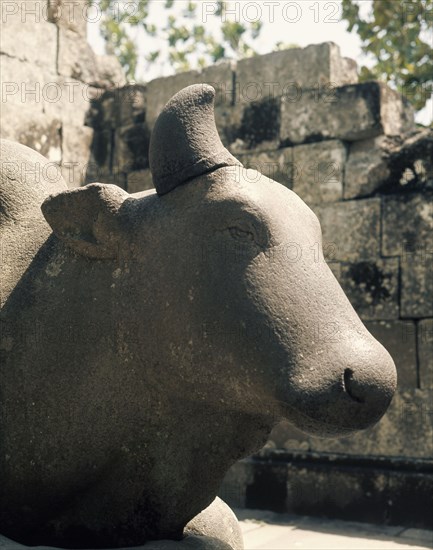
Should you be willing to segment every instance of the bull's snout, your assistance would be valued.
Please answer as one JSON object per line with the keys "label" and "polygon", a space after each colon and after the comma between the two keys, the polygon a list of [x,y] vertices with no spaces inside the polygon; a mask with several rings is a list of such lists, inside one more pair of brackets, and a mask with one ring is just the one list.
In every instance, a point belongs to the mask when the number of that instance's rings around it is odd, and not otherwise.
{"label": "bull's snout", "polygon": [[[389,354],[381,344],[372,338],[368,344],[358,345],[353,364],[349,363],[343,370],[341,387],[346,395],[354,405],[353,419],[355,423],[359,423],[359,428],[367,427],[381,418],[388,408],[396,388],[397,378],[394,362]],[[358,408],[360,412],[355,412]],[[355,424],[354,429],[358,429]]]}
{"label": "bull's snout", "polygon": [[375,403],[381,402],[383,394],[388,392],[387,391],[389,384],[384,385],[384,381],[380,377],[377,379],[370,376],[360,369],[355,371],[351,368],[345,368],[343,376],[343,387],[348,396],[354,401],[369,406],[374,406]]}
{"label": "bull's snout", "polygon": [[361,339],[358,334],[349,333],[342,342],[328,353],[326,359],[321,355],[320,364],[314,364],[315,357],[309,356],[309,365],[302,365],[302,374],[296,377],[295,403],[291,402],[289,418],[299,428],[313,435],[333,437],[350,434],[355,431],[365,429],[374,424],[384,415],[391,401],[396,388],[397,378],[394,362],[383,346],[367,333]]}

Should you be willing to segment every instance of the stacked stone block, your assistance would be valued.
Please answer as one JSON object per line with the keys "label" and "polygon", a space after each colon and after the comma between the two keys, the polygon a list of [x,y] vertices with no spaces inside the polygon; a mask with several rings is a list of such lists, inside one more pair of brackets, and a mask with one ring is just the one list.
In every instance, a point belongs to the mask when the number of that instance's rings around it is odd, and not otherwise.
{"label": "stacked stone block", "polygon": [[72,187],[80,185],[84,182],[88,167],[93,136],[93,129],[85,124],[93,100],[98,97],[108,88],[125,85],[125,79],[117,59],[109,56],[96,56],[86,40],[87,21],[89,17],[87,0],[27,0],[23,2],[5,2],[0,5],[1,17],[0,65],[1,69],[0,134],[2,138],[14,140],[29,146],[47,157],[62,173],[67,183]]}

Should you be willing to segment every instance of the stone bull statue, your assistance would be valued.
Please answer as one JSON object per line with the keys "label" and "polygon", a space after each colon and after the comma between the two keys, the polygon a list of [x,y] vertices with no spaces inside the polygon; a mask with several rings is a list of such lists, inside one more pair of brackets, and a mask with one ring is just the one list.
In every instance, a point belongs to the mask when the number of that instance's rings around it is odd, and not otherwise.
{"label": "stone bull statue", "polygon": [[[223,147],[216,130],[213,113],[214,89],[198,84],[180,91],[163,109],[151,138],[150,163],[156,189],[132,195],[113,185],[97,183],[69,191],[61,178],[51,178],[47,159],[23,146],[3,140],[0,201],[2,250],[1,279],[2,312],[0,390],[0,534],[21,544],[81,548],[125,547],[148,543],[144,548],[242,548],[242,542],[232,512],[215,496],[226,471],[235,461],[261,449],[275,423],[284,418],[303,431],[320,436],[343,436],[375,424],[386,411],[396,386],[396,369],[388,353],[365,329],[324,260],[317,257],[322,235],[317,217],[294,192],[256,172],[249,172]],[[296,244],[297,255],[287,254],[288,243]]]}

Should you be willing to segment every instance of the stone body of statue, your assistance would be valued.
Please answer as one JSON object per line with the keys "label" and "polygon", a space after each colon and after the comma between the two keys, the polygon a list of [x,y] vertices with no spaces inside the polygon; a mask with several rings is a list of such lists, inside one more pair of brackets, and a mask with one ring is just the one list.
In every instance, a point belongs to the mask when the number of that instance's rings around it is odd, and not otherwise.
{"label": "stone body of statue", "polygon": [[[220,500],[213,501],[225,473],[234,462],[260,449],[275,424],[283,418],[310,434],[340,437],[378,422],[388,407],[396,385],[396,369],[388,353],[365,329],[319,252],[322,232],[316,216],[294,192],[254,171],[247,171],[223,146],[216,131],[213,112],[214,88],[197,84],[180,91],[164,108],[153,131],[150,149],[151,168],[156,190],[130,195],[116,186],[97,183],[69,191],[61,178],[54,178],[47,160],[26,147],[3,140],[1,147],[0,225],[2,248],[1,280],[0,455],[0,533],[21,544],[81,548],[126,547],[148,543],[145,548],[242,548],[234,517]],[[332,338],[321,338],[322,330],[331,325],[337,327]],[[185,525],[192,520],[185,532],[193,533],[182,540]]]}

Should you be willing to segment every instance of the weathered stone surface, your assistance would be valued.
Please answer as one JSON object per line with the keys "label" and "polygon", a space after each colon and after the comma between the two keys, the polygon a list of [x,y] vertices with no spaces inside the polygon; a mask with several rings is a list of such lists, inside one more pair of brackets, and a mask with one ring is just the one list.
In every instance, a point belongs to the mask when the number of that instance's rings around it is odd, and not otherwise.
{"label": "weathered stone surface", "polygon": [[[47,195],[67,189],[57,165],[30,148],[2,138],[0,142],[0,256],[0,310],[2,314],[0,318],[0,361],[2,377],[4,372],[4,356],[14,342],[34,344],[30,336],[37,326],[39,321],[25,322],[27,330],[23,326],[14,331],[5,321],[4,314],[6,302],[16,283],[27,272],[34,257],[39,251],[40,245],[39,239],[46,239],[51,232],[39,214],[40,209],[37,205]],[[2,399],[0,422],[7,419],[3,407],[6,399]],[[20,239],[15,233],[17,227],[20,227]]]}
{"label": "weathered stone surface", "polygon": [[117,57],[113,55],[96,55],[96,64],[98,76],[94,83],[99,87],[107,89],[114,88],[119,88],[126,85],[126,77],[121,65]]}
{"label": "weathered stone surface", "polygon": [[[102,131],[124,125],[128,125],[133,122],[128,120],[123,124],[120,116],[119,115],[119,106],[121,101],[118,97],[118,95],[111,91],[106,91],[97,103],[98,111],[93,112],[89,117],[92,126],[98,131]],[[118,93],[122,93],[120,89]]]}
{"label": "weathered stone surface", "polygon": [[60,27],[58,37],[58,71],[61,76],[71,79],[90,84],[98,81],[98,69],[96,56],[91,47],[85,39],[77,40],[77,33],[68,28]]}
{"label": "weathered stone surface", "polygon": [[57,77],[50,88],[52,94],[49,99],[45,98],[42,106],[46,113],[61,120],[64,125],[80,126],[85,124],[91,107],[94,96],[94,89],[88,85],[71,78],[61,77]]}
{"label": "weathered stone surface", "polygon": [[115,146],[113,160],[112,172],[120,171],[125,173],[144,169],[149,166],[149,149],[150,133],[146,124],[133,124],[131,126],[120,128],[115,132]]}
{"label": "weathered stone surface", "polygon": [[[431,495],[433,488],[433,479],[428,466],[412,465],[395,458],[394,463],[378,458],[373,463],[368,460],[345,459],[339,455],[311,455],[307,454],[292,459],[287,466],[285,503],[278,500],[281,509],[297,516],[316,516],[332,518],[340,518],[348,521],[376,523],[378,529],[388,522],[392,525],[409,525],[431,530],[432,526],[432,512]],[[266,463],[267,473],[267,484],[272,487],[277,495],[277,481],[280,477],[281,463],[276,461]],[[377,543],[372,547],[379,548],[381,544],[386,548],[390,548],[389,543]],[[351,547],[351,541],[347,541],[345,547]],[[337,548],[337,543],[332,544],[328,547]],[[361,546],[354,541],[353,547]],[[259,499],[255,507],[261,506]],[[367,543],[363,540],[362,545]]]}
{"label": "weathered stone surface", "polygon": [[292,188],[293,158],[293,148],[284,148],[276,151],[260,152],[239,155],[239,159],[242,163],[244,167],[239,169],[243,172],[242,177],[248,180],[249,176],[254,179],[258,174],[249,172],[250,168],[284,185],[289,188]]}
{"label": "weathered stone surface", "polygon": [[114,139],[114,129],[109,129],[107,130],[95,131],[93,137],[88,168],[87,171],[87,182],[105,181],[108,176],[113,173]]}
{"label": "weathered stone surface", "polygon": [[387,256],[401,255],[403,263],[412,263],[412,259],[415,254],[420,257],[429,254],[433,254],[433,192],[392,195],[383,199],[383,220],[382,255]]}
{"label": "weathered stone surface", "polygon": [[58,94],[57,88],[55,84],[57,77],[55,73],[55,67],[42,67],[30,62],[2,55],[0,59],[1,63],[1,102],[2,116],[12,104],[24,108],[31,108],[34,112],[38,113],[43,111],[44,103],[57,98]]}
{"label": "weathered stone surface", "polygon": [[[383,524],[390,523],[395,533],[401,533],[401,525],[412,526],[407,532],[408,538],[417,528],[425,529],[423,538],[417,537],[413,544],[430,543],[433,524],[431,495],[433,491],[433,477],[429,461],[407,461],[400,457],[390,460],[384,457],[355,457],[338,454],[298,453],[282,453],[278,452],[265,459],[255,459],[239,463],[249,474],[248,486],[242,490],[246,493],[245,510],[237,510],[239,519],[257,518],[257,509],[265,510],[261,516],[268,524],[286,522],[287,517],[280,512],[298,515],[296,521],[291,521],[293,529],[299,528],[301,515],[310,516],[309,522],[314,521],[314,531],[319,532],[330,527],[327,518],[372,522],[383,535]],[[273,537],[267,533],[268,547],[282,548],[287,546],[287,540],[278,539],[279,544],[275,544]],[[319,536],[317,547],[323,546],[323,537]],[[338,543],[332,541],[329,548],[338,548]],[[249,540],[257,541],[257,530]],[[239,480],[245,472],[238,472]],[[250,508],[255,509],[252,516]],[[401,539],[401,543],[410,541]],[[254,523],[250,529],[255,529]]]}
{"label": "weathered stone surface", "polygon": [[127,187],[128,193],[135,193],[154,188],[154,186],[151,172],[148,168],[144,170],[142,170],[129,173],[127,177]]}
{"label": "weathered stone surface", "polygon": [[341,272],[339,280],[352,305],[363,320],[399,319],[399,299],[398,295],[399,281],[399,262],[397,258],[385,259],[372,259],[341,265]]}
{"label": "weathered stone surface", "polygon": [[223,129],[224,142],[229,144],[229,149],[236,154],[248,153],[251,149],[257,152],[262,151],[270,151],[279,148],[280,141],[279,137],[281,121],[281,110],[279,98],[266,98],[260,101],[247,103],[237,103],[234,107],[227,109],[226,116],[225,125]]}
{"label": "weathered stone surface", "polygon": [[418,341],[419,370],[420,372],[420,386],[422,389],[433,388],[433,319],[426,319],[419,321],[417,329]]}
{"label": "weathered stone surface", "polygon": [[382,134],[389,135],[398,135],[413,128],[413,111],[398,94],[382,83],[376,82],[369,82],[360,84],[351,85],[322,90],[304,90],[297,96],[288,100],[283,97],[281,105],[281,125],[280,138],[283,143],[292,144],[316,141],[334,138],[351,141],[368,139]]}
{"label": "weathered stone surface", "polygon": [[[28,263],[24,275],[14,276],[17,252],[6,259],[7,293],[2,311],[2,374],[0,478],[0,521],[3,535],[29,545],[96,547],[134,546],[159,538],[180,539],[185,525],[211,503],[226,471],[238,459],[259,451],[276,422],[283,418],[306,433],[332,437],[367,428],[385,413],[395,389],[395,367],[387,351],[367,332],[324,262],[315,260],[320,251],[320,228],[314,215],[296,194],[266,177],[237,181],[232,170],[239,162],[222,147],[213,124],[213,89],[199,85],[182,91],[166,105],[153,130],[149,159],[156,190],[133,196],[115,186],[100,183],[52,194],[52,186],[44,180],[36,189],[25,176],[18,180],[2,170],[0,230],[11,240],[21,243],[23,217],[32,242],[19,250]],[[36,153],[16,144],[2,143],[9,159],[27,155],[33,163]],[[334,340],[325,339],[317,328],[335,324],[335,319],[344,319]],[[304,253],[293,262],[284,256],[286,239]],[[38,326],[38,340],[29,342],[27,326]],[[232,260],[223,262],[216,250],[231,252]],[[204,247],[214,255],[203,256]]]}
{"label": "weathered stone surface", "polygon": [[372,193],[386,181],[390,174],[390,170],[388,164],[385,150],[387,141],[386,136],[377,136],[379,137],[353,142],[350,146],[350,153],[345,167],[344,198],[347,199],[366,196]]}
{"label": "weathered stone surface", "polygon": [[48,8],[47,12],[49,21],[55,23],[60,27],[74,31],[80,38],[85,39],[87,34],[87,22],[92,19],[89,14],[88,10],[89,0],[48,0]]}
{"label": "weathered stone surface", "polygon": [[346,166],[345,189],[344,198],[362,197],[375,192],[386,194],[400,194],[403,200],[403,194],[414,192],[426,193],[433,188],[433,173],[432,169],[433,147],[433,132],[428,129],[414,131],[406,135],[389,137],[385,136],[380,136],[376,138],[352,143],[350,147],[350,154]]}
{"label": "weathered stone surface", "polygon": [[345,261],[359,261],[377,258],[379,254],[380,228],[380,199],[367,199],[360,201],[349,201],[342,203],[331,204],[316,206],[314,210],[320,220],[322,228],[325,258],[330,261],[340,260]]}
{"label": "weathered stone surface", "polygon": [[[176,94],[165,106],[158,118],[153,129],[149,146],[149,165],[151,170],[156,191],[159,195],[165,194],[182,184],[200,175],[210,173],[216,168],[239,169],[242,165],[224,146],[220,139],[215,122],[214,110],[215,90],[212,86],[201,83],[196,85],[189,86]],[[230,179],[235,179],[232,172]]]}
{"label": "weathered stone surface", "polygon": [[231,105],[233,94],[233,68],[231,62],[222,62],[211,66],[201,71],[190,71],[177,74],[172,76],[155,79],[146,84],[146,121],[150,129],[152,129],[157,118],[163,107],[172,96],[183,88],[192,84],[206,83],[212,85],[216,91],[215,103],[217,107],[220,105]]}
{"label": "weathered stone surface", "polygon": [[[15,58],[43,67],[51,72],[55,72],[57,59],[57,30],[56,26],[45,20],[44,2],[37,0],[27,0],[23,2],[3,3],[2,8],[0,54],[5,54],[9,57]],[[5,57],[1,58],[2,70]],[[37,24],[37,31],[34,30]],[[4,78],[2,74],[2,83]],[[27,82],[26,78],[23,82]]]}
{"label": "weathered stone surface", "polygon": [[332,140],[293,147],[294,172],[293,177],[293,189],[306,203],[311,205],[326,202],[334,202],[342,199],[343,189],[343,181],[344,165],[346,158],[346,149],[343,143],[337,140]]}
{"label": "weathered stone surface", "polygon": [[[218,496],[209,507],[193,518],[187,525],[184,530],[184,536],[209,537],[210,541],[219,542],[221,550],[244,550],[242,534],[240,526],[234,513]],[[203,550],[206,550],[207,546],[206,541],[203,539]],[[215,550],[219,550],[217,545]]]}
{"label": "weathered stone surface", "polygon": [[405,135],[388,137],[383,135],[375,138],[352,143],[350,147],[349,159],[346,165],[345,189],[344,198],[364,197],[373,193],[390,194],[408,194],[412,192],[424,193],[433,188],[433,131],[425,127],[425,129],[417,129]]}
{"label": "weathered stone surface", "polygon": [[357,82],[356,62],[341,57],[339,47],[330,41],[326,43],[309,45],[305,48],[293,48],[258,56],[246,58],[239,61],[236,68],[236,101],[247,103],[284,96],[293,97],[294,93],[312,88],[320,89],[330,83],[334,87]]}
{"label": "weathered stone surface", "polygon": [[8,105],[6,109],[3,105],[1,109],[0,128],[1,139],[6,139],[15,140],[22,144],[27,146],[44,155],[50,162],[60,164],[62,152],[61,145],[61,122],[58,118],[40,113],[29,106]]}
{"label": "weathered stone surface", "polygon": [[115,97],[118,107],[119,125],[126,126],[136,123],[144,123],[146,119],[146,87],[138,85],[134,85],[132,86],[126,86],[118,91]]}
{"label": "weathered stone surface", "polygon": [[128,127],[137,124],[141,124],[145,123],[146,107],[146,90],[145,86],[139,85],[128,85],[115,90],[109,90],[104,92],[99,100],[92,103],[92,112],[89,118],[89,123],[96,131],[105,131],[108,129],[117,129],[121,127]]}
{"label": "weathered stone surface", "polygon": [[430,459],[433,452],[433,390],[423,389],[405,389],[397,391],[387,413],[377,425],[349,438],[343,438],[336,440],[329,440],[314,438],[310,439],[311,450],[321,452],[333,452],[354,455],[366,455],[399,456]]}
{"label": "weathered stone surface", "polygon": [[331,82],[335,85],[339,85],[354,84],[358,83],[358,69],[356,61],[350,58],[345,57],[338,59],[338,56],[333,55],[334,62],[333,67],[333,77]]}
{"label": "weathered stone surface", "polygon": [[367,321],[366,326],[369,331],[387,350],[393,358],[397,368],[398,386],[400,389],[417,387],[417,366],[416,335],[417,331],[415,323],[411,321]]}
{"label": "weathered stone surface", "polygon": [[87,170],[90,159],[90,154],[93,136],[93,129],[86,127],[76,127],[67,125],[63,130],[62,135],[62,173],[68,187],[77,187],[85,183]]}
{"label": "weathered stone surface", "polygon": [[389,179],[383,187],[383,191],[387,193],[394,193],[414,191],[419,191],[423,193],[427,190],[433,190],[433,129],[426,128],[418,129],[412,132],[408,135],[404,135],[397,139],[390,140],[389,147],[389,160],[388,164],[391,172]]}
{"label": "weathered stone surface", "polygon": [[401,317],[406,318],[420,318],[433,316],[433,253],[406,254],[405,261],[401,261]]}

